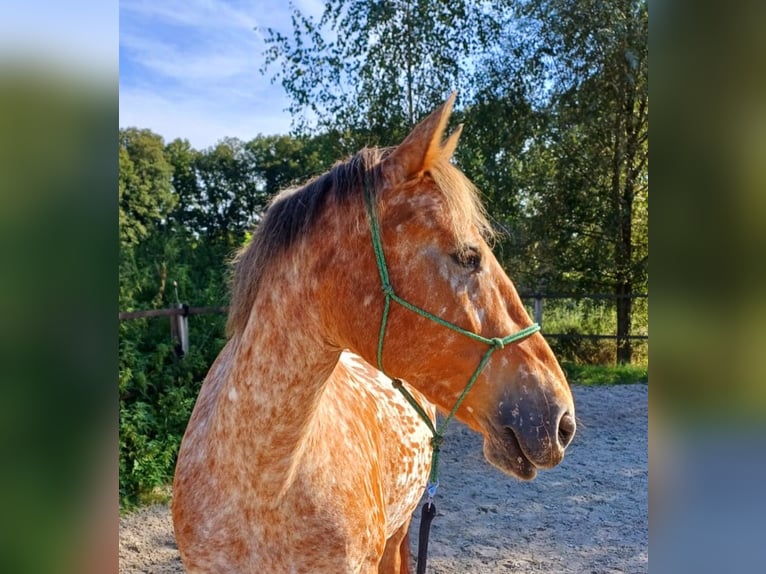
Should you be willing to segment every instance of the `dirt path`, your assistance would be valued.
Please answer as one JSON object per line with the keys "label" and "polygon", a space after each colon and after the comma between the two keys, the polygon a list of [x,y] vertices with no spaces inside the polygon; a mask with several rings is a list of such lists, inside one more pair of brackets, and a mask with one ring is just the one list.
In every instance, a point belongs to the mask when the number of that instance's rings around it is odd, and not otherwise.
{"label": "dirt path", "polygon": [[[647,384],[606,387],[574,387],[579,431],[560,467],[540,473],[534,482],[523,483],[510,479],[484,462],[480,438],[457,423],[448,430],[441,460],[440,473],[441,486],[437,497],[438,513],[432,525],[429,552],[429,574],[566,573],[587,574],[648,573],[648,535]],[[120,572],[125,574],[144,573],[160,574],[184,572],[174,542],[169,512],[165,506],[152,506],[120,519]],[[419,508],[413,521],[413,553],[417,543]]]}

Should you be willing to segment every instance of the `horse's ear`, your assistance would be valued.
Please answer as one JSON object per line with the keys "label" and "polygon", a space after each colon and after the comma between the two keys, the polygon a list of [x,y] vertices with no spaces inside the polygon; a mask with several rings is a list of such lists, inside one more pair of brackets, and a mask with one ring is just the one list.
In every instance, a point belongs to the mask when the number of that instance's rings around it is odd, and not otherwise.
{"label": "horse's ear", "polygon": [[446,155],[446,160],[452,156],[462,127],[457,128],[443,145],[441,140],[456,97],[456,92],[453,92],[444,104],[435,110],[415,127],[402,143],[398,145],[384,161],[382,166],[387,178],[395,183],[401,183],[427,170],[436,161]]}
{"label": "horse's ear", "polygon": [[459,124],[456,128],[445,141],[442,145],[442,155],[448,159],[453,156],[457,146],[463,128],[463,124]]}

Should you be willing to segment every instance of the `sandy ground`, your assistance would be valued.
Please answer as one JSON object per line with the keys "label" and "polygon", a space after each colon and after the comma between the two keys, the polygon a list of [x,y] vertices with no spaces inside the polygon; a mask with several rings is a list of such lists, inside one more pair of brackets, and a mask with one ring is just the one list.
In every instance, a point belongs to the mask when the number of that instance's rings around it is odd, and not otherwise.
{"label": "sandy ground", "polygon": [[[560,466],[540,473],[535,481],[524,483],[506,477],[483,460],[480,437],[458,424],[452,425],[446,436],[440,467],[440,487],[436,502],[438,511],[432,525],[429,549],[429,574],[473,573],[478,574],[516,573],[639,574],[648,572],[648,531],[647,384],[606,387],[574,387],[579,431]],[[175,544],[168,507],[158,505],[138,511],[120,519],[120,573],[184,573]],[[411,533],[414,555],[417,549],[418,508]]]}

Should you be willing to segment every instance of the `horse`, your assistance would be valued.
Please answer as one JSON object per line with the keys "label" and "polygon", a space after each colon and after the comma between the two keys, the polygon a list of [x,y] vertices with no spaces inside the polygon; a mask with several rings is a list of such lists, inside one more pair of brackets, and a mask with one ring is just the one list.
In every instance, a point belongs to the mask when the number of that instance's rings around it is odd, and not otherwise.
{"label": "horse", "polygon": [[449,413],[484,437],[484,458],[502,471],[525,481],[560,462],[575,432],[574,403],[565,375],[491,250],[492,228],[475,187],[452,162],[462,125],[444,137],[455,93],[441,106],[419,123],[399,145],[389,148],[366,148],[302,187],[282,191],[270,204],[250,241],[234,258],[227,329],[228,339],[202,385],[179,450],[173,486],[172,511],[175,535],[184,567],[190,573],[279,572],[406,574],[409,570],[408,526],[434,465],[436,412]]}

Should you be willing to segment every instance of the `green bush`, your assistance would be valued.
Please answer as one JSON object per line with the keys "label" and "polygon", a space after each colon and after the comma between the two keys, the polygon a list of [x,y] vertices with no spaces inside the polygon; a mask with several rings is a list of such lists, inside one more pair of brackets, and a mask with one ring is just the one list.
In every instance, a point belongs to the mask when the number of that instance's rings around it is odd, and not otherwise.
{"label": "green bush", "polygon": [[566,362],[562,362],[562,367],[570,383],[587,386],[594,385],[605,385],[639,383],[648,383],[648,370],[646,366],[636,365],[588,365]]}
{"label": "green bush", "polygon": [[[617,330],[615,305],[613,300],[584,298],[572,299],[544,299],[542,332],[550,334],[559,334],[564,336],[547,338],[550,345],[559,360],[573,364],[608,365],[615,363],[616,349],[616,339],[595,339],[579,335],[615,335]],[[636,298],[633,303],[632,326],[632,335],[648,335],[647,299]],[[635,339],[631,343],[633,351],[632,364],[645,366],[648,362],[648,341]],[[527,309],[533,315],[532,306]]]}
{"label": "green bush", "polygon": [[177,452],[197,395],[209,367],[224,344],[223,337],[225,318],[221,316],[191,316],[189,320],[190,352],[183,358],[177,357],[170,339],[170,327],[168,318],[156,318],[125,321],[121,324],[119,388],[120,392],[119,453],[119,487],[121,506],[127,508],[147,500],[155,489],[165,486],[172,481]]}

